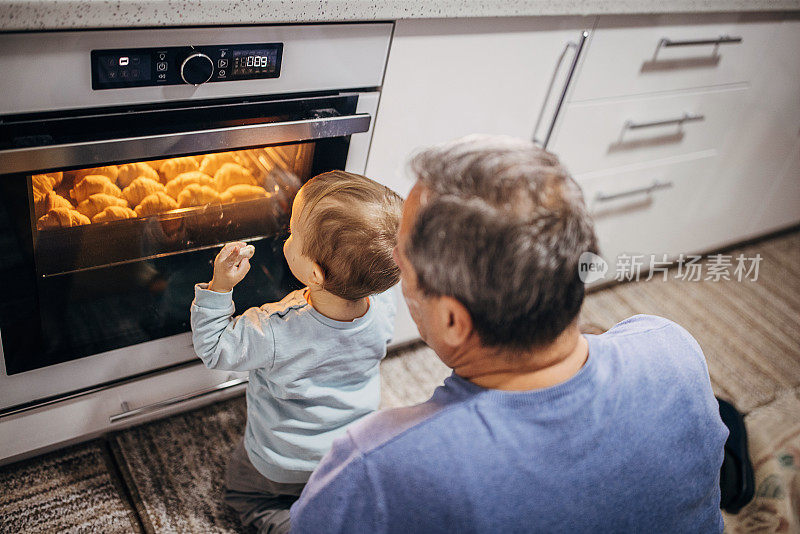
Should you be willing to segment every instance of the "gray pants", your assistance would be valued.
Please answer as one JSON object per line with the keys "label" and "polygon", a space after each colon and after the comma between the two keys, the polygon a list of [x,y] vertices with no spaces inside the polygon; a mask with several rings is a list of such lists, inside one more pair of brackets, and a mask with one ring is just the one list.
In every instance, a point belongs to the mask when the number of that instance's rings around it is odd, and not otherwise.
{"label": "gray pants", "polygon": [[290,532],[290,518],[289,509],[302,492],[306,483],[280,483],[269,480],[258,472],[248,459],[242,439],[234,450],[228,464],[225,479],[224,502],[236,511],[244,528],[253,526],[259,534],[281,534]]}

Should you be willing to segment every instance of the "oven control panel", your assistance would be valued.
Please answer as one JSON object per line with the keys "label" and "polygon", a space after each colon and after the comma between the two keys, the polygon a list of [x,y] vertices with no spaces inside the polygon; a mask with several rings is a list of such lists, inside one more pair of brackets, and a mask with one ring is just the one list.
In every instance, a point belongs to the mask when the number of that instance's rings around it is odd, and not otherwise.
{"label": "oven control panel", "polygon": [[268,43],[264,44],[246,44],[124,49],[91,50],[92,76],[92,88],[96,90],[151,86],[188,84],[196,86],[208,82],[215,82],[275,78],[280,77],[283,43]]}

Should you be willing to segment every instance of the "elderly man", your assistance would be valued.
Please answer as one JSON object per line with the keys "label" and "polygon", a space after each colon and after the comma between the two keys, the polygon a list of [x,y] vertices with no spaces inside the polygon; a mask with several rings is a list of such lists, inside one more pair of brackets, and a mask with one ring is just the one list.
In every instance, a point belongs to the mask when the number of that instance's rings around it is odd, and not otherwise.
{"label": "elderly man", "polygon": [[402,274],[403,293],[422,337],[453,373],[428,401],[416,406],[379,412],[352,426],[323,460],[292,510],[292,528],[299,532],[721,532],[719,473],[727,430],[721,421],[701,348],[683,328],[663,318],[641,315],[625,320],[602,335],[582,335],[576,323],[585,292],[577,270],[581,253],[596,250],[594,230],[577,186],[554,156],[527,142],[505,138],[470,137],[418,153],[410,165],[418,181],[405,202],[396,255]]}

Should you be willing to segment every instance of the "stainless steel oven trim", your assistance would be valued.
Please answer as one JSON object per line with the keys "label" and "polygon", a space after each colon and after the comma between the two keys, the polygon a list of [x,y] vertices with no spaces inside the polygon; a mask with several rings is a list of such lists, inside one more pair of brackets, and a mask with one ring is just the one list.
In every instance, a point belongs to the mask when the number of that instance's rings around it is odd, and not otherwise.
{"label": "stainless steel oven trim", "polygon": [[236,378],[212,387],[178,396],[134,409],[127,409],[121,413],[116,414],[109,416],[109,423],[112,424],[138,416],[144,415],[178,404],[191,400],[202,398],[214,393],[242,385],[248,384],[248,378]]}
{"label": "stainless steel oven trim", "polygon": [[34,172],[46,169],[81,166],[94,166],[111,162],[163,157],[167,154],[185,154],[235,149],[243,147],[303,141],[344,136],[369,131],[371,116],[365,113],[351,115],[292,121],[247,125],[224,128],[78,143],[15,149],[0,151],[0,167],[4,174]]}

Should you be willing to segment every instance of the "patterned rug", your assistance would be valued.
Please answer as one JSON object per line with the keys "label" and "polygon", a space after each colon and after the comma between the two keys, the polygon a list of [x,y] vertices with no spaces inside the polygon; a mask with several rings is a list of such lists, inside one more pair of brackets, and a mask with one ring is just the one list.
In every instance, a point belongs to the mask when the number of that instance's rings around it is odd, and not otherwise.
{"label": "patterned rug", "polygon": [[197,410],[130,429],[111,436],[112,449],[126,483],[132,489],[131,493],[146,533],[227,533],[240,531],[239,521],[234,512],[222,504],[222,484],[225,467],[231,451],[243,434],[246,417],[244,397],[239,397]]}
{"label": "patterned rug", "polygon": [[725,515],[726,533],[734,534],[755,533],[800,533],[800,388],[781,394],[773,403],[753,411],[744,418],[748,432],[748,442],[755,470],[756,492],[754,500],[735,516]]}
{"label": "patterned rug", "polygon": [[0,468],[0,532],[47,533],[119,533],[142,532],[135,513],[130,506],[118,479],[112,475],[114,469],[104,444],[99,440],[61,450],[46,455]]}

